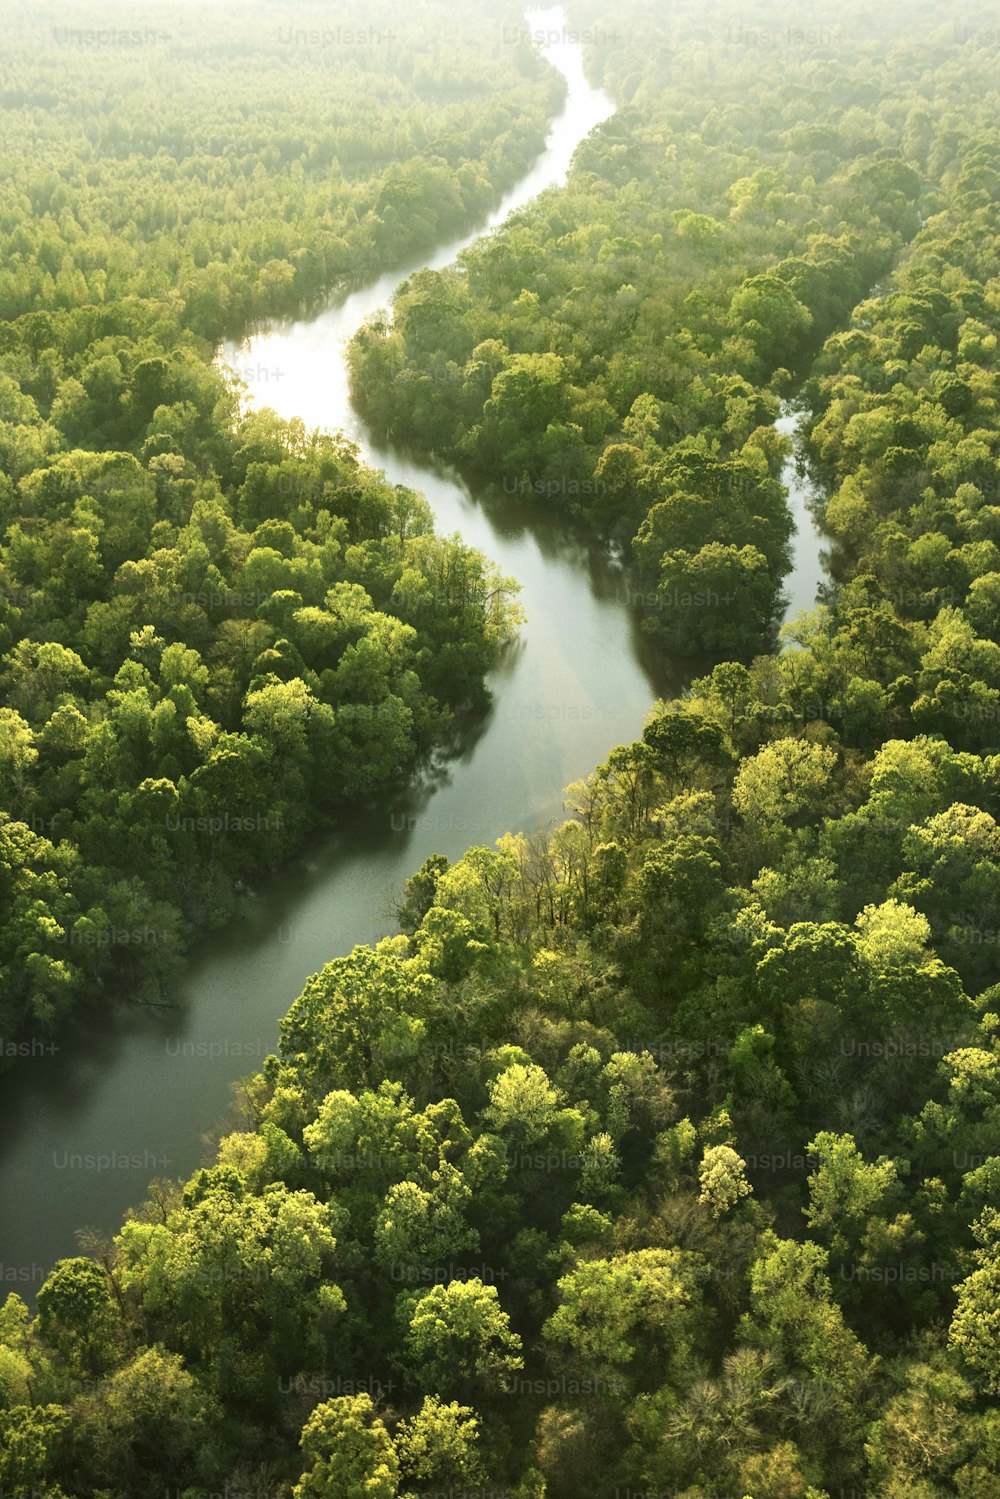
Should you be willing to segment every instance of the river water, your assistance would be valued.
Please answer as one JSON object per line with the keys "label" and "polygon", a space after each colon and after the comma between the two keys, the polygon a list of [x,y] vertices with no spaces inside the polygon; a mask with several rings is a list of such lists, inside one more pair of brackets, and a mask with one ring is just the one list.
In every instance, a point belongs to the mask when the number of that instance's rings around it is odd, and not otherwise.
{"label": "river water", "polygon": [[[484,225],[411,266],[388,274],[305,320],[281,326],[221,352],[245,380],[252,400],[349,437],[391,480],[424,491],[441,532],[458,532],[521,582],[528,624],[491,679],[495,706],[454,757],[432,767],[407,793],[360,812],[258,895],[251,919],[214,935],[194,956],[174,1009],[164,1015],[128,1012],[103,1034],[64,1035],[60,1051],[26,1059],[4,1080],[0,1119],[0,1287],[32,1296],[55,1259],[77,1251],[76,1231],[84,1225],[109,1234],[155,1176],[182,1176],[197,1168],[226,1108],[231,1085],[274,1049],[279,1021],[310,975],[332,957],[393,931],[392,900],[408,876],[433,852],[457,859],[471,844],[490,844],[505,831],[530,830],[563,819],[562,788],[591,771],[617,744],[637,738],[652,700],[676,687],[641,631],[622,578],[599,555],[516,496],[483,507],[454,474],[377,447],[351,405],[344,353],[351,336],[374,311],[389,304],[397,283],[422,265],[444,268],[466,245],[545,189],[563,183],[576,146],[615,109],[609,97],[587,84],[578,46],[564,30],[560,10],[529,14],[547,58],[567,79],[567,99],[540,159]],[[805,508],[805,492],[791,463],[786,471],[799,524],[791,609],[811,606],[819,576],[818,545]]]}

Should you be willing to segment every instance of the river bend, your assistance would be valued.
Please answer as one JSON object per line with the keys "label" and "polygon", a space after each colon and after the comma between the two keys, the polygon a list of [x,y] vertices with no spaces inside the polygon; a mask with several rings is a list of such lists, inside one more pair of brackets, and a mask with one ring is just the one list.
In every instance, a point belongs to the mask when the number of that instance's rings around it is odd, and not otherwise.
{"label": "river bend", "polygon": [[[76,1252],[76,1230],[85,1224],[110,1234],[153,1176],[186,1176],[202,1162],[235,1080],[256,1068],[276,1043],[278,1022],[309,976],[331,958],[394,930],[390,901],[408,876],[433,852],[457,859],[470,844],[490,844],[505,831],[530,830],[562,819],[562,788],[591,771],[616,745],[637,738],[653,698],[673,688],[639,626],[622,578],[598,553],[515,497],[485,507],[454,474],[378,447],[351,404],[345,355],[350,338],[373,312],[390,304],[397,283],[424,265],[443,269],[468,244],[546,189],[563,184],[577,145],[615,111],[612,101],[585,79],[579,45],[566,30],[560,10],[527,17],[546,57],[567,79],[566,103],[537,162],[484,224],[403,270],[396,269],[303,320],[273,327],[223,354],[247,382],[250,398],[315,427],[342,432],[391,480],[423,491],[433,508],[439,532],[458,532],[521,582],[528,624],[491,679],[495,707],[456,757],[432,767],[407,793],[357,815],[273,882],[255,901],[253,919],[213,935],[193,956],[175,1010],[165,1015],[128,1012],[102,1034],[65,1035],[58,1053],[28,1058],[4,1081],[0,1117],[0,1288],[32,1296],[56,1258]],[[790,588],[793,608],[812,605],[819,576],[818,548],[793,464],[786,471],[800,527]]]}

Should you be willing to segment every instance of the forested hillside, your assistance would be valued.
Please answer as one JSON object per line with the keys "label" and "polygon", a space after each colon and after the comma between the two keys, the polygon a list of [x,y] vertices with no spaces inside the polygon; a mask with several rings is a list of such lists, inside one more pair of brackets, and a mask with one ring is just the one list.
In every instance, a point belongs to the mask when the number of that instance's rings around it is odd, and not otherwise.
{"label": "forested hillside", "polygon": [[[837,38],[794,39],[776,10],[756,44],[705,5],[659,13],[638,2],[613,16],[575,7],[601,38],[591,58],[625,106],[582,155],[569,185],[467,256],[463,273],[412,278],[392,327],[370,330],[355,365],[373,413],[398,428],[502,478],[508,461],[546,503],[628,545],[660,603],[648,615],[662,642],[709,660],[681,700],[655,706],[643,735],[569,790],[563,827],[425,863],[402,893],[399,936],[332,961],[310,981],[282,1024],[279,1050],[243,1087],[216,1161],[185,1183],[159,1182],[114,1240],[60,1265],[39,1292],[37,1318],[13,1295],[0,1314],[0,1489],[54,1496],[249,1493],[288,1499],[507,1494],[523,1499],[847,1499],[996,1499],[1000,1492],[1000,827],[1000,101],[990,16],[943,24],[931,7],[838,8],[809,21]],[[837,548],[829,595],[768,654],[790,528],[770,419],[797,379],[809,407],[808,448],[828,487],[824,520]],[[269,538],[281,528],[278,473],[350,460],[323,444],[240,475],[236,493]],[[270,606],[306,632],[323,630],[303,588],[282,579]],[[736,600],[684,614],[669,598],[708,582]],[[294,523],[268,566],[310,566]],[[141,636],[135,674],[153,649],[186,684],[191,666]],[[305,645],[295,633],[267,646],[269,662]],[[440,671],[446,619],[425,667]],[[292,692],[277,664],[272,698]]]}
{"label": "forested hillside", "polygon": [[[369,6],[364,28],[333,26],[288,5],[157,6],[155,24],[134,29],[80,1],[50,17],[22,2],[4,19],[0,111],[0,856],[7,909],[0,938],[0,1035],[52,1036],[72,1009],[96,1018],[115,997],[154,1002],[170,990],[191,933],[233,915],[254,876],[274,867],[345,805],[395,780],[447,736],[456,711],[486,702],[483,675],[516,621],[511,585],[459,542],[435,538],[424,500],[380,482],[344,444],[261,414],[240,416],[237,387],[211,363],[216,339],[311,300],[477,219],[537,152],[560,94],[530,46],[488,47],[501,23],[493,7],[470,5],[462,28],[448,28],[442,4],[408,20],[387,4]],[[427,26],[442,40],[423,46]]]}

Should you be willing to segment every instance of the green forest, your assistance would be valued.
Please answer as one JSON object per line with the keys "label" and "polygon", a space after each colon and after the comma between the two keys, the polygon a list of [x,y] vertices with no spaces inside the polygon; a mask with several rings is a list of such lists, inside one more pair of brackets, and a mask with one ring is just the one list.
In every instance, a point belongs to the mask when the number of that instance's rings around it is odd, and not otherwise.
{"label": "green forest", "polygon": [[94,20],[82,0],[53,29],[25,2],[5,30],[0,159],[0,862],[5,908],[0,938],[0,1034],[59,1029],[70,1013],[94,1017],[119,998],[154,1004],[167,994],[193,935],[239,912],[251,879],[277,865],[348,802],[390,784],[450,733],[457,712],[485,702],[483,675],[516,623],[515,586],[455,539],[435,536],[425,501],[381,481],[344,442],[240,407],[236,382],[212,362],[216,340],[310,301],[475,218],[537,152],[557,89],[545,80],[531,47],[489,55],[494,23],[485,4],[439,56],[416,50],[425,25],[444,32],[447,6],[430,7],[403,29],[389,6],[369,13],[389,41],[368,51],[387,71],[359,88],[364,51],[278,44],[290,13],[280,5],[156,9],[169,40],[147,46],[101,49],[65,40]]}
{"label": "green forest", "polygon": [[[330,959],[289,1009],[274,1054],[241,1083],[218,1150],[189,1180],[156,1180],[116,1234],[57,1264],[32,1306],[12,1292],[0,1311],[0,1494],[106,1499],[261,1495],[281,1499],[999,1499],[1000,1438],[1000,31],[988,6],[820,4],[798,25],[772,0],[747,15],[695,0],[572,0],[588,71],[619,108],[580,148],[570,176],[442,272],[416,273],[350,354],[357,403],[379,435],[453,462],[489,495],[518,494],[621,559],[655,649],[681,665],[689,686],[567,793],[564,823],[423,863],[399,894],[399,935]],[[235,916],[253,883],[354,802],[397,783],[490,697],[486,677],[520,626],[516,581],[434,525],[427,501],[364,467],[348,442],[246,407],[212,357],[217,340],[317,300],[477,217],[536,155],[562,91],[529,42],[496,45],[518,8],[466,3],[460,25],[434,0],[403,18],[377,0],[365,18],[398,38],[367,50],[274,47],[290,7],[234,3],[220,11],[156,15],[181,41],[150,74],[138,47],[112,72],[95,52],[37,40],[27,4],[4,35],[0,304],[0,775],[3,787],[0,1018],[7,1036],[168,996],[193,933]],[[779,630],[794,526],[781,476],[790,445],[772,425],[786,400],[804,415],[800,460],[816,477],[832,570],[820,604]],[[133,947],[100,934],[137,926],[170,935]]]}

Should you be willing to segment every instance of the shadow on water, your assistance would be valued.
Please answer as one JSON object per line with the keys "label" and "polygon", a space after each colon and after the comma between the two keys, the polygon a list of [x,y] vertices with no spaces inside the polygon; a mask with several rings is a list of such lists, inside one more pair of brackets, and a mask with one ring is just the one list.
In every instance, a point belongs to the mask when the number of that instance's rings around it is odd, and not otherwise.
{"label": "shadow on water", "polygon": [[[562,517],[514,494],[480,504],[457,475],[424,459],[375,447],[350,403],[344,355],[348,339],[374,309],[389,302],[395,282],[387,274],[312,318],[269,330],[226,356],[243,360],[252,399],[358,442],[362,458],[428,497],[439,533],[458,533],[522,583],[527,624],[491,675],[492,706],[459,724],[447,754],[435,754],[408,783],[347,811],[333,833],[318,828],[305,853],[248,898],[243,916],[200,943],[192,954],[173,1009],[155,1014],[132,1008],[108,1023],[66,1029],[56,1055],[31,1055],[4,1079],[0,1116],[1,1286],[32,1296],[55,1258],[74,1253],[78,1226],[111,1232],[153,1177],[188,1175],[205,1157],[205,1140],[217,1133],[230,1088],[276,1048],[279,1022],[308,979],[333,957],[394,932],[393,904],[405,881],[431,853],[456,860],[472,845],[490,845],[506,831],[532,831],[564,821],[563,789],[639,734],[653,699],[676,692],[684,679],[641,628],[621,569],[573,532]],[[578,44],[566,41],[546,50],[567,81],[567,104],[551,132],[546,152],[489,221],[495,223],[547,187],[563,182],[576,144],[614,111],[610,101],[584,80]],[[428,263],[446,266],[474,235],[443,247]],[[285,376],[277,386],[266,383],[275,368]]]}

